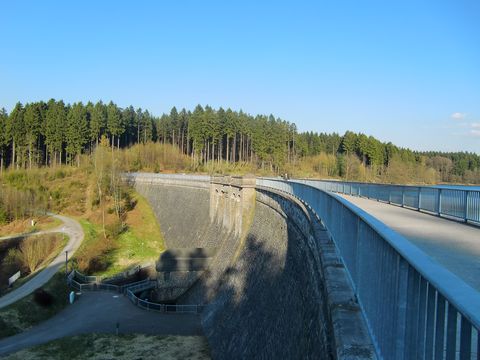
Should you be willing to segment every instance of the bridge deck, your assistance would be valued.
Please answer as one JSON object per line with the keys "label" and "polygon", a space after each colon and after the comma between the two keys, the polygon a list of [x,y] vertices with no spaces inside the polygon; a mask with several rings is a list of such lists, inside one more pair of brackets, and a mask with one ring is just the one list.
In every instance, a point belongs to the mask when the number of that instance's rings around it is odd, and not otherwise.
{"label": "bridge deck", "polygon": [[338,194],[378,219],[398,233],[404,236],[430,256],[475,289],[480,291],[480,228],[449,220],[412,210],[368,199]]}

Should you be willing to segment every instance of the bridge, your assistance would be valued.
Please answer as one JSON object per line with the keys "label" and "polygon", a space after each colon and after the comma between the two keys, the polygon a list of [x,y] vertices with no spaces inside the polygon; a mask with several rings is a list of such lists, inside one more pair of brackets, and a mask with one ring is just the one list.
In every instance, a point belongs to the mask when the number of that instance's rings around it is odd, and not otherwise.
{"label": "bridge", "polygon": [[327,181],[259,179],[258,184],[282,190],[296,196],[314,209],[328,229],[340,252],[361,305],[379,356],[384,358],[401,359],[466,359],[479,358],[480,288],[480,192],[422,187],[395,186]]}

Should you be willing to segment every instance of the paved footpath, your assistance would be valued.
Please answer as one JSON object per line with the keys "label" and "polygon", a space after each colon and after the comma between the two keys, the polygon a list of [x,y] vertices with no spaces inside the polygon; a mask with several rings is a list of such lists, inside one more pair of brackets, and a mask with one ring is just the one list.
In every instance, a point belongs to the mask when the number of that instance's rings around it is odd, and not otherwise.
{"label": "paved footpath", "polygon": [[[83,240],[84,236],[84,232],[79,222],[71,218],[59,215],[50,215],[62,221],[63,224],[58,227],[53,229],[32,234],[30,235],[36,235],[50,233],[65,233],[69,238],[69,242],[59,254],[45,269],[41,271],[30,280],[18,288],[8,293],[0,298],[0,309],[13,303],[28,295],[49,281],[58,271],[65,262],[65,251],[68,251],[68,256],[69,260],[71,257],[78,248]],[[13,235],[12,237],[0,238],[1,241],[9,238],[15,238],[19,235]]]}
{"label": "paved footpath", "polygon": [[398,233],[408,239],[431,257],[453,273],[464,280],[468,284],[480,292],[480,227],[477,227],[412,210],[364,198],[338,194],[352,203],[375,217]]}
{"label": "paved footpath", "polygon": [[117,322],[119,325],[119,333],[137,333],[157,335],[203,335],[199,314],[165,314],[146,311],[135,306],[123,295],[111,292],[83,292],[77,300],[52,318],[20,334],[0,340],[0,357],[16,351],[67,336],[89,333],[116,333]]}

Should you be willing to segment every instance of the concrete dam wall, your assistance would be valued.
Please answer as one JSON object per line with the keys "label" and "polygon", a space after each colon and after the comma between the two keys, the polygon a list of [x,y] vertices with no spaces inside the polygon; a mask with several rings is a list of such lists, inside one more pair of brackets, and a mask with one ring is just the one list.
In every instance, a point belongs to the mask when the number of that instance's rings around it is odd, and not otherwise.
{"label": "concrete dam wall", "polygon": [[215,178],[211,181],[192,181],[137,175],[134,184],[137,190],[148,199],[159,221],[168,249],[186,248],[207,249],[212,255],[205,269],[194,268],[187,272],[173,271],[159,275],[159,284],[172,284],[167,292],[179,303],[207,305],[201,315],[203,328],[210,345],[213,357],[219,359],[266,358],[375,359],[374,349],[342,264],[328,235],[315,215],[299,201],[284,194],[255,186],[254,179]]}

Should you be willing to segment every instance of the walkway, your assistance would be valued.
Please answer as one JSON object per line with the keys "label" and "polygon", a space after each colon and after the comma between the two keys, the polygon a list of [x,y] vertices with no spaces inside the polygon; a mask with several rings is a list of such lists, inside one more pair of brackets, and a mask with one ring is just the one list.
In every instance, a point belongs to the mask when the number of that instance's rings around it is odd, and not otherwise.
{"label": "walkway", "polygon": [[29,330],[14,336],[0,340],[0,357],[27,347],[37,345],[63,337],[87,333],[115,333],[117,322],[119,326],[119,333],[136,333],[160,335],[203,335],[199,316],[192,314],[165,314],[145,311],[135,306],[123,295],[110,292],[87,292],[81,294],[74,304],[69,306],[54,317],[36,326]]}
{"label": "walkway", "polygon": [[474,288],[480,291],[480,228],[445,219],[435,216],[373,200],[346,195],[337,194],[372,215],[409,240],[442,265]]}
{"label": "walkway", "polygon": [[[84,237],[84,233],[80,224],[75,220],[71,218],[59,215],[51,215],[54,217],[62,221],[63,225],[47,231],[40,232],[34,234],[57,233],[65,233],[69,238],[69,242],[59,254],[49,265],[30,280],[18,288],[8,293],[0,298],[0,309],[13,303],[28,295],[49,281],[58,271],[65,262],[65,251],[68,251],[68,257],[70,258],[79,247]],[[18,235],[14,235],[10,237],[13,238],[18,237]]]}

